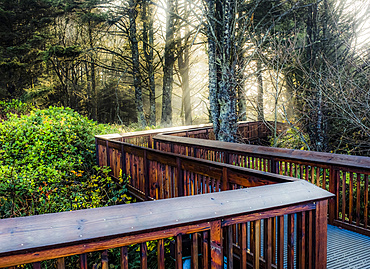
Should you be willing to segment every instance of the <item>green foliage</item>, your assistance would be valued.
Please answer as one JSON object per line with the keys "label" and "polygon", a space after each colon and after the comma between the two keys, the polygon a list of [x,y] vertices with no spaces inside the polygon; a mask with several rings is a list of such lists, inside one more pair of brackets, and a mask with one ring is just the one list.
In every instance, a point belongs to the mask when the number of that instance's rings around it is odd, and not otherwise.
{"label": "green foliage", "polygon": [[0,213],[2,218],[39,214],[96,207],[120,203],[126,199],[124,180],[121,176],[120,182],[116,183],[108,176],[108,169],[95,166],[95,152],[94,135],[98,133],[109,133],[117,131],[106,125],[98,125],[94,122],[80,115],[69,108],[57,107],[52,107],[42,110],[30,109],[27,105],[14,101],[8,104],[0,106],[7,111],[17,110],[29,113],[24,115],[7,113],[8,119],[0,123]]}
{"label": "green foliage", "polygon": [[0,115],[2,116],[6,116],[7,113],[20,114],[26,114],[35,109],[35,105],[34,107],[33,105],[28,103],[24,103],[19,100],[15,99],[14,99],[10,101],[0,101]]}
{"label": "green foliage", "polygon": [[[309,142],[309,138],[307,134],[302,133],[296,126],[295,128],[291,128],[285,132],[282,136],[278,137],[278,139],[275,146],[277,147],[291,149],[309,150],[307,143]],[[274,146],[273,144],[274,142],[272,138],[271,141],[272,146]]]}

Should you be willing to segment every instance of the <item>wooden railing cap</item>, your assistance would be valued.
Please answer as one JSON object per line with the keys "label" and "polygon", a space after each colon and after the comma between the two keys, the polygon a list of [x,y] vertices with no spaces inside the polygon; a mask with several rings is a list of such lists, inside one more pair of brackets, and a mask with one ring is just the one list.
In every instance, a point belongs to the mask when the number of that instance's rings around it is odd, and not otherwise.
{"label": "wooden railing cap", "polygon": [[328,199],[334,195],[305,181],[293,182],[229,191],[161,200],[156,201],[121,205],[99,208],[16,218],[0,220],[0,257],[11,254],[63,245],[68,245],[89,242],[99,239],[119,237],[134,233],[177,226],[187,224],[192,224],[206,221],[255,212],[313,201]]}
{"label": "wooden railing cap", "polygon": [[356,156],[340,154],[329,153],[299,150],[280,148],[253,145],[245,144],[231,143],[211,140],[185,137],[179,137],[161,134],[158,134],[152,139],[157,140],[161,140],[165,142],[169,142],[181,144],[186,144],[196,146],[214,148],[214,149],[230,151],[236,151],[266,156],[267,157],[274,157],[278,159],[288,159],[300,161],[308,161],[314,163],[320,163],[326,165],[335,165],[347,167],[353,167],[370,170],[370,157]]}

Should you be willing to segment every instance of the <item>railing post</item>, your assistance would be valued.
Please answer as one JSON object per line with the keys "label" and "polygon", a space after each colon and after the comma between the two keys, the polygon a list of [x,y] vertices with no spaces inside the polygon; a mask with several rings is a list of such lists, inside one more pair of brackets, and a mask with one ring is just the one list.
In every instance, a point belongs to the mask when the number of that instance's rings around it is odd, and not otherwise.
{"label": "railing post", "polygon": [[177,179],[178,193],[178,197],[183,196],[184,196],[184,182],[183,173],[181,165],[181,159],[178,157],[176,157],[177,167]]}
{"label": "railing post", "polygon": [[150,195],[150,191],[149,174],[149,162],[147,158],[147,150],[144,149],[143,163],[144,175],[144,187],[146,200],[149,200]]}
{"label": "railing post", "polygon": [[148,148],[152,149],[153,143],[152,135],[149,135],[148,138]]}
{"label": "railing post", "polygon": [[277,165],[279,163],[274,159],[276,158],[272,158],[271,160],[271,164],[270,171],[272,173],[279,174],[279,169]]}
{"label": "railing post", "polygon": [[107,162],[107,166],[110,167],[110,159],[109,146],[108,145],[109,141],[107,139],[106,141],[106,150]]}
{"label": "railing post", "polygon": [[96,162],[97,166],[100,166],[99,161],[99,151],[98,138],[95,137],[96,152]]}
{"label": "railing post", "polygon": [[[340,193],[336,193],[336,187],[337,173],[333,166],[330,166],[329,177],[329,191],[337,196]],[[330,198],[332,199],[329,199],[329,209],[328,211],[329,215],[329,224],[333,225],[336,214],[336,201],[334,198]]]}
{"label": "railing post", "polygon": [[124,146],[125,145],[121,144],[121,163],[122,175],[123,177],[123,173],[126,177],[128,173],[127,174],[126,167],[126,154],[124,150]]}
{"label": "railing post", "polygon": [[319,269],[325,269],[327,264],[327,207],[328,203],[327,199],[322,201],[316,202],[315,226],[314,241],[314,250],[315,248],[314,257],[314,268]]}
{"label": "railing post", "polygon": [[223,268],[223,264],[222,237],[222,231],[221,222],[219,219],[218,221],[214,221],[210,223],[210,236],[211,256],[211,269],[219,269]]}
{"label": "railing post", "polygon": [[228,190],[228,170],[225,166],[223,169],[222,179],[221,190],[224,191]]}

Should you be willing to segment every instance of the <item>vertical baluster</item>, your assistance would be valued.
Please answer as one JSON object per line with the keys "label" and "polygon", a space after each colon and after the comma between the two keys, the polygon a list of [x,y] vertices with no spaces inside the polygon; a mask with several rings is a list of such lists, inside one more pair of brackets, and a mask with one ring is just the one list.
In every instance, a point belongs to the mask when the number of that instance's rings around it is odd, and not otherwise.
{"label": "vertical baluster", "polygon": [[273,250],[272,241],[272,231],[273,233],[272,224],[273,218],[267,218],[269,219],[264,219],[264,248],[265,268],[267,269],[271,269],[272,267],[272,248]]}
{"label": "vertical baluster", "polygon": [[300,164],[300,179],[304,179],[304,165],[302,164]]}
{"label": "vertical baluster", "polygon": [[193,195],[197,195],[198,193],[198,174],[195,174],[194,179],[194,183],[193,190],[194,188]]}
{"label": "vertical baluster", "polygon": [[170,187],[170,166],[166,164],[165,167],[165,179],[163,189],[164,187],[164,199],[170,198],[170,189],[169,191]]}
{"label": "vertical baluster", "polygon": [[316,167],[316,185],[320,187],[320,172],[321,168],[320,167]]}
{"label": "vertical baluster", "polygon": [[227,226],[227,255],[226,253],[227,259],[227,268],[229,269],[233,269],[233,231],[232,226]]}
{"label": "vertical baluster", "polygon": [[284,175],[288,175],[288,163],[289,162],[285,161],[285,166]]}
{"label": "vertical baluster", "polygon": [[368,175],[365,175],[364,194],[364,228],[367,229],[368,225]]}
{"label": "vertical baluster", "polygon": [[177,173],[178,177],[176,181],[177,181],[178,191],[178,196],[183,196],[184,194],[184,177],[185,171],[183,171],[181,163],[181,159],[178,157],[176,158],[177,166]]}
{"label": "vertical baluster", "polygon": [[305,268],[306,260],[306,214],[305,212],[300,212],[302,213],[297,213],[297,251],[296,268],[304,269]]}
{"label": "vertical baluster", "polygon": [[309,166],[307,165],[305,165],[305,180],[308,181],[309,181]]}
{"label": "vertical baluster", "polygon": [[273,264],[277,265],[276,260],[277,262],[277,225],[278,219],[277,217],[273,217],[272,220],[272,260]]}
{"label": "vertical baluster", "polygon": [[314,230],[313,223],[313,211],[311,210],[306,213],[306,229],[307,237],[306,235],[307,240],[307,244],[306,251],[307,249],[306,256],[306,268],[308,269],[312,269],[313,267],[313,248],[314,248],[313,244],[313,240],[314,236],[313,235],[313,228]]}
{"label": "vertical baluster", "polygon": [[356,225],[359,226],[360,222],[360,211],[361,193],[361,188],[360,190],[361,184],[361,176],[358,172],[356,175],[356,184],[357,188],[356,189],[357,193],[356,204]]}
{"label": "vertical baluster", "polygon": [[279,174],[282,175],[284,174],[283,169],[283,161],[280,160],[279,163],[280,169],[279,170]]}
{"label": "vertical baluster", "polygon": [[128,269],[128,248],[126,247],[121,247],[120,250],[121,258],[120,256],[121,260],[121,269]]}
{"label": "vertical baluster", "polygon": [[141,265],[141,269],[146,269],[147,267],[147,244],[148,243],[144,242],[140,244],[140,251]]}
{"label": "vertical baluster", "polygon": [[202,234],[202,268],[204,269],[208,269],[209,267],[209,244],[208,235],[208,231],[204,231]]}
{"label": "vertical baluster", "polygon": [[336,191],[335,193],[336,197],[336,210],[335,219],[337,220],[339,219],[340,203],[340,172],[339,170],[335,170],[334,177],[335,177]]}
{"label": "vertical baluster", "polygon": [[193,235],[192,233],[192,239],[191,256],[191,268],[194,269],[198,269],[198,252],[199,254],[198,247],[198,233],[194,233]]}
{"label": "vertical baluster", "polygon": [[180,234],[176,236],[176,269],[181,269],[183,268],[182,261],[182,234]]}
{"label": "vertical baluster", "polygon": [[100,268],[104,269],[108,269],[109,268],[108,263],[108,251],[106,250],[104,250],[101,255],[101,259],[102,267]]}
{"label": "vertical baluster", "polygon": [[280,216],[278,217],[277,218],[277,226],[278,232],[277,237],[277,264],[276,264],[278,269],[283,269],[284,267],[284,216]]}
{"label": "vertical baluster", "polygon": [[58,258],[57,261],[57,269],[65,269],[65,259],[64,257],[62,258]]}
{"label": "vertical baluster", "polygon": [[289,176],[292,177],[293,175],[293,164],[291,161],[289,164]]}
{"label": "vertical baluster", "polygon": [[157,243],[157,255],[158,269],[165,269],[165,265],[164,248],[164,239],[159,239]]}
{"label": "vertical baluster", "polygon": [[342,173],[342,221],[345,221],[346,209],[346,173],[344,170]]}
{"label": "vertical baluster", "polygon": [[298,175],[298,170],[299,172],[298,167],[299,166],[298,163],[293,164],[295,165],[295,173],[294,177],[299,178],[300,178]]}
{"label": "vertical baluster", "polygon": [[160,183],[159,185],[160,179],[160,165],[157,161],[155,164],[155,190],[156,194],[155,196],[157,201],[159,199],[160,195]]}
{"label": "vertical baluster", "polygon": [[350,176],[349,193],[349,223],[352,224],[353,205],[353,188],[354,190],[353,181],[353,174],[354,173],[350,172]]}
{"label": "vertical baluster", "polygon": [[81,269],[87,269],[87,255],[85,252],[84,254],[80,254],[79,256],[80,266]]}
{"label": "vertical baluster", "polygon": [[293,269],[294,267],[294,214],[289,214],[288,217],[288,230],[287,232],[288,236],[287,253],[288,261],[287,268],[289,269]]}
{"label": "vertical baluster", "polygon": [[33,265],[33,269],[41,269],[41,262],[34,262]]}
{"label": "vertical baluster", "polygon": [[212,222],[211,223],[210,233],[211,259],[211,268],[214,269],[222,269],[223,267],[222,238],[222,234],[221,221],[214,221]]}
{"label": "vertical baluster", "polygon": [[313,185],[315,181],[313,180],[315,180],[314,177],[314,173],[315,167],[313,166],[311,166],[311,182]]}
{"label": "vertical baluster", "polygon": [[327,186],[326,188],[327,182],[327,169],[325,168],[323,168],[323,175],[322,188],[326,190],[327,190]]}
{"label": "vertical baluster", "polygon": [[[253,251],[254,249],[253,256],[253,268],[259,268],[260,261],[261,241],[261,221],[259,220],[257,220],[252,223],[254,223],[253,232],[254,242]],[[251,232],[252,234],[252,231]]]}
{"label": "vertical baluster", "polygon": [[247,224],[245,223],[241,223],[240,226],[239,232],[240,232],[239,238],[240,254],[240,269],[247,269]]}

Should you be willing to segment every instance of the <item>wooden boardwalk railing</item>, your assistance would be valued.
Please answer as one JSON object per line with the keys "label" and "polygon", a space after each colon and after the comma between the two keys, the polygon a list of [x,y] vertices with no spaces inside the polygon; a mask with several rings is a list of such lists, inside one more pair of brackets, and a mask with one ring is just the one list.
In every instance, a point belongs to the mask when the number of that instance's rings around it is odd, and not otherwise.
{"label": "wooden boardwalk railing", "polygon": [[[158,134],[166,132],[166,134],[176,136],[215,140],[212,124],[203,124],[201,125],[183,126],[159,129],[148,130],[128,133],[117,136],[117,134],[114,139],[118,139],[119,141],[145,147],[154,148],[153,137]],[[244,142],[253,143],[263,140],[267,141],[269,137],[273,135],[272,129],[273,131],[274,122],[266,122],[259,121],[255,122],[238,122],[238,135]],[[277,134],[281,133],[286,128],[284,123],[277,122]]]}
{"label": "wooden boardwalk railing", "polygon": [[[86,269],[89,261],[86,254],[95,251],[101,252],[101,268],[109,268],[108,254],[107,249],[120,248],[121,257],[120,268],[129,269],[128,245],[140,244],[141,268],[148,268],[148,242],[156,240],[157,268],[165,268],[164,239],[175,240],[175,260],[176,268],[182,268],[183,237],[190,235],[191,243],[191,268],[205,268],[222,269],[225,261],[228,268],[236,268],[235,262],[240,263],[240,268],[277,268],[326,268],[326,219],[327,201],[331,194],[307,182],[299,180],[285,183],[214,193],[93,209],[0,220],[0,267],[10,267],[33,262],[33,268],[41,268],[41,261],[54,259],[58,269],[66,267],[66,256],[79,255],[79,268]],[[289,223],[284,229],[284,215]],[[232,236],[237,228],[237,240]],[[286,228],[287,238],[283,235]],[[264,239],[260,240],[262,232]]]}
{"label": "wooden boardwalk railing", "polygon": [[171,152],[203,159],[227,163],[235,165],[289,176],[304,179],[325,189],[336,195],[336,199],[329,202],[329,223],[370,236],[370,217],[368,213],[369,207],[369,190],[370,158],[355,156],[276,148],[241,144],[235,144],[209,140],[188,138],[184,137],[176,137],[169,135],[156,135],[153,140],[156,148],[162,151]]}
{"label": "wooden boardwalk railing", "polygon": [[234,189],[242,187],[250,187],[291,181],[295,179],[284,176],[236,166],[167,152],[142,147],[118,141],[113,135],[96,136],[98,160],[98,164],[102,166],[110,166],[112,170],[112,176],[118,178],[121,172],[129,177],[129,189],[132,195],[143,200],[173,198],[174,197],[208,193]]}

